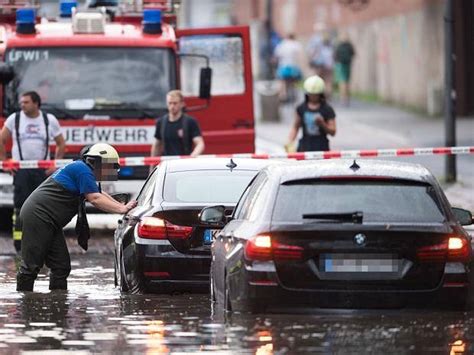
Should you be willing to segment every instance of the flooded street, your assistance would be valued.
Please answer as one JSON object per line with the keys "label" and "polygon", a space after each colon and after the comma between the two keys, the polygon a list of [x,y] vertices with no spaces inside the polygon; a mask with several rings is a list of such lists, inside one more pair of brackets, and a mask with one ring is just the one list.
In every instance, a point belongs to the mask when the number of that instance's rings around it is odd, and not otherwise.
{"label": "flooded street", "polygon": [[270,354],[310,352],[335,353],[360,353],[364,352],[415,353],[425,352],[450,353],[472,353],[474,337],[474,313],[427,310],[316,310],[310,314],[280,315],[225,314],[213,310],[208,295],[183,294],[179,295],[121,295],[118,289],[114,288],[112,254],[91,253],[85,254],[72,254],[73,270],[69,279],[69,290],[65,292],[49,292],[47,275],[43,272],[35,285],[35,292],[22,294],[15,292],[15,257],[11,255],[1,255],[0,292],[0,353],[24,353],[49,350],[65,350],[77,352],[104,352],[108,353],[125,352],[155,353],[178,352],[204,352]]}

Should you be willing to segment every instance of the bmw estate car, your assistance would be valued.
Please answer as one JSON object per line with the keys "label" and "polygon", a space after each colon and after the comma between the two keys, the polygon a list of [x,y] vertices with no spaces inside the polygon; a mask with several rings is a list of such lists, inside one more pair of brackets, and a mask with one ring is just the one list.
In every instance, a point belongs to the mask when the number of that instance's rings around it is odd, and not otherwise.
{"label": "bmw estate car", "polygon": [[119,225],[115,232],[115,284],[123,291],[135,293],[151,291],[161,292],[180,291],[209,291],[210,246],[215,230],[198,227],[198,213],[203,207],[216,204],[224,204],[226,213],[231,214],[240,196],[249,182],[262,167],[274,163],[267,160],[214,158],[189,159],[164,161],[156,167],[143,186],[137,198],[138,206],[119,221]]}
{"label": "bmw estate car", "polygon": [[471,260],[471,239],[462,226],[473,223],[470,211],[451,207],[435,177],[425,168],[419,165],[395,162],[367,160],[332,160],[271,166],[262,170],[247,188],[235,209],[232,217],[226,217],[224,206],[211,206],[201,211],[201,223],[209,228],[227,223],[218,235],[212,247],[211,284],[212,299],[227,310],[256,311],[302,307],[398,307],[421,304],[464,306],[468,297],[469,267]]}

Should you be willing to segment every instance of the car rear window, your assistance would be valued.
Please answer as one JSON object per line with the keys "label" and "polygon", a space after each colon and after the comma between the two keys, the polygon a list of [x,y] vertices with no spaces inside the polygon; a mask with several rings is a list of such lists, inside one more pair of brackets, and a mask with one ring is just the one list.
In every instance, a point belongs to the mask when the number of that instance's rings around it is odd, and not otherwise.
{"label": "car rear window", "polygon": [[204,171],[191,171],[167,173],[164,186],[164,200],[171,202],[210,203],[236,203],[240,197],[245,188],[253,177],[257,174],[257,171],[243,171],[235,170],[231,172],[228,170],[208,170]]}
{"label": "car rear window", "polygon": [[363,222],[402,223],[442,223],[445,219],[443,213],[439,207],[433,187],[429,185],[408,182],[384,181],[328,181],[305,181],[291,182],[280,186],[273,214],[273,220],[277,222],[299,222],[304,221],[310,223],[312,218],[307,215],[328,214],[337,214],[363,212]]}

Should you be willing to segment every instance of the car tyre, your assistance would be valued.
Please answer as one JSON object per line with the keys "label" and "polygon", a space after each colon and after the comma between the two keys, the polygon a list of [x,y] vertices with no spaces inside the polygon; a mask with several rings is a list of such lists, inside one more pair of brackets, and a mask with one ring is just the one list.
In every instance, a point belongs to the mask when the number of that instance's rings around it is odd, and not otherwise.
{"label": "car tyre", "polygon": [[452,306],[450,308],[454,310],[463,311],[469,310],[468,294],[467,292],[460,295],[458,297],[454,297],[450,302],[452,302]]}
{"label": "car tyre", "polygon": [[229,290],[229,284],[227,278],[227,274],[225,278],[224,298],[224,310],[227,312],[232,312],[232,307],[230,299]]}
{"label": "car tyre", "polygon": [[213,274],[212,270],[212,266],[210,272],[210,290],[211,302],[215,303],[217,300],[215,292],[215,283]]}
{"label": "car tyre", "polygon": [[128,292],[129,290],[123,271],[123,270],[122,266],[119,270],[118,274],[117,272],[119,278],[118,282],[119,286],[121,292]]}
{"label": "car tyre", "polygon": [[118,279],[117,275],[118,271],[117,262],[117,258],[116,251],[114,251],[114,287],[117,287],[118,285]]}

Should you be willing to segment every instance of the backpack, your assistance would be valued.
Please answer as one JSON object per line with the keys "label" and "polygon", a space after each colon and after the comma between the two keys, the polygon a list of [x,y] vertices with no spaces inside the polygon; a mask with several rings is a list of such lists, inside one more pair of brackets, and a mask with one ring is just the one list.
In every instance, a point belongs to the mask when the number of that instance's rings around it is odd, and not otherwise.
{"label": "backpack", "polygon": [[[17,111],[15,115],[15,127],[17,144],[20,157],[20,160],[24,160],[23,157],[21,147],[19,134],[20,116],[20,111]],[[46,146],[46,150],[44,160],[46,160],[48,156],[49,150],[49,121],[47,115],[41,111],[40,111],[40,113],[43,118],[45,126],[46,134],[46,138],[45,142]]]}

